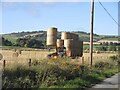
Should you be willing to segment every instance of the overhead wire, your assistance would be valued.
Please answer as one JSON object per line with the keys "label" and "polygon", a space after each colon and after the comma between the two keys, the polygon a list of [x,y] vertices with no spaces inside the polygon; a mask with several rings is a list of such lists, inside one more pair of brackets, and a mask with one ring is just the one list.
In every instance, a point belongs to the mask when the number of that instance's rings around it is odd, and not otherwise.
{"label": "overhead wire", "polygon": [[103,8],[112,20],[120,27],[120,25],[113,17],[103,5],[100,1],[101,0],[98,0],[99,3]]}

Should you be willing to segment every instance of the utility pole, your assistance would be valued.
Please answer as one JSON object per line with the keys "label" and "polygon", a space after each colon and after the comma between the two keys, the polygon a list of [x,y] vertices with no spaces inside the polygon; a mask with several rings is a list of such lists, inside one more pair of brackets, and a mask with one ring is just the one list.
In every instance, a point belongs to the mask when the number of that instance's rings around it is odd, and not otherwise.
{"label": "utility pole", "polygon": [[94,0],[91,0],[91,10],[90,23],[90,67],[92,67],[93,59],[93,26],[94,22],[93,24],[94,20]]}

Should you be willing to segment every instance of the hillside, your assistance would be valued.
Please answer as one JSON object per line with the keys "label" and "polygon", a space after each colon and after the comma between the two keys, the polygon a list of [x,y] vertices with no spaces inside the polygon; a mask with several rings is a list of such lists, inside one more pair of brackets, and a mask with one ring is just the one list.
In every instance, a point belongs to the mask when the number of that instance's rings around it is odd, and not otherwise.
{"label": "hillside", "polygon": [[[32,32],[20,32],[16,33],[4,34],[3,35],[4,38],[12,42],[12,43],[16,43],[16,40],[19,38],[29,38],[27,37],[41,41],[46,41],[46,31],[34,31]],[[118,41],[118,37],[116,36],[104,35],[100,35],[94,34],[93,39],[94,41],[103,40],[113,40]],[[79,39],[85,42],[89,42],[89,33],[80,31],[75,31],[77,32],[73,32],[79,35]],[[58,32],[58,38],[60,38],[61,34],[61,32]]]}

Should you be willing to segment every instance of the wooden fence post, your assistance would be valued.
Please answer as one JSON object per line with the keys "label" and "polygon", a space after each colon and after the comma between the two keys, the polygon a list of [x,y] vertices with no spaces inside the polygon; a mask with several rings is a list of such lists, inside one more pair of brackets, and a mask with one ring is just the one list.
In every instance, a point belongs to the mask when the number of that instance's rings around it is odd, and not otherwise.
{"label": "wooden fence post", "polygon": [[82,57],[82,64],[84,64],[84,57]]}
{"label": "wooden fence post", "polygon": [[3,60],[3,71],[5,68],[6,61],[4,60]]}
{"label": "wooden fence post", "polygon": [[31,59],[29,59],[29,67],[31,67]]}

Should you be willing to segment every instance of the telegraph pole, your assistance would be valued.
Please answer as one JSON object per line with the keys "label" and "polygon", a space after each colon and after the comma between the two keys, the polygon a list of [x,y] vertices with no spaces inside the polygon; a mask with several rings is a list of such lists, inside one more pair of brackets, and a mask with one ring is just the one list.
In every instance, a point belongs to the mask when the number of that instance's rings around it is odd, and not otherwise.
{"label": "telegraph pole", "polygon": [[93,24],[94,20],[94,0],[91,0],[91,10],[90,23],[90,67],[92,67],[93,59],[93,26],[94,22]]}

